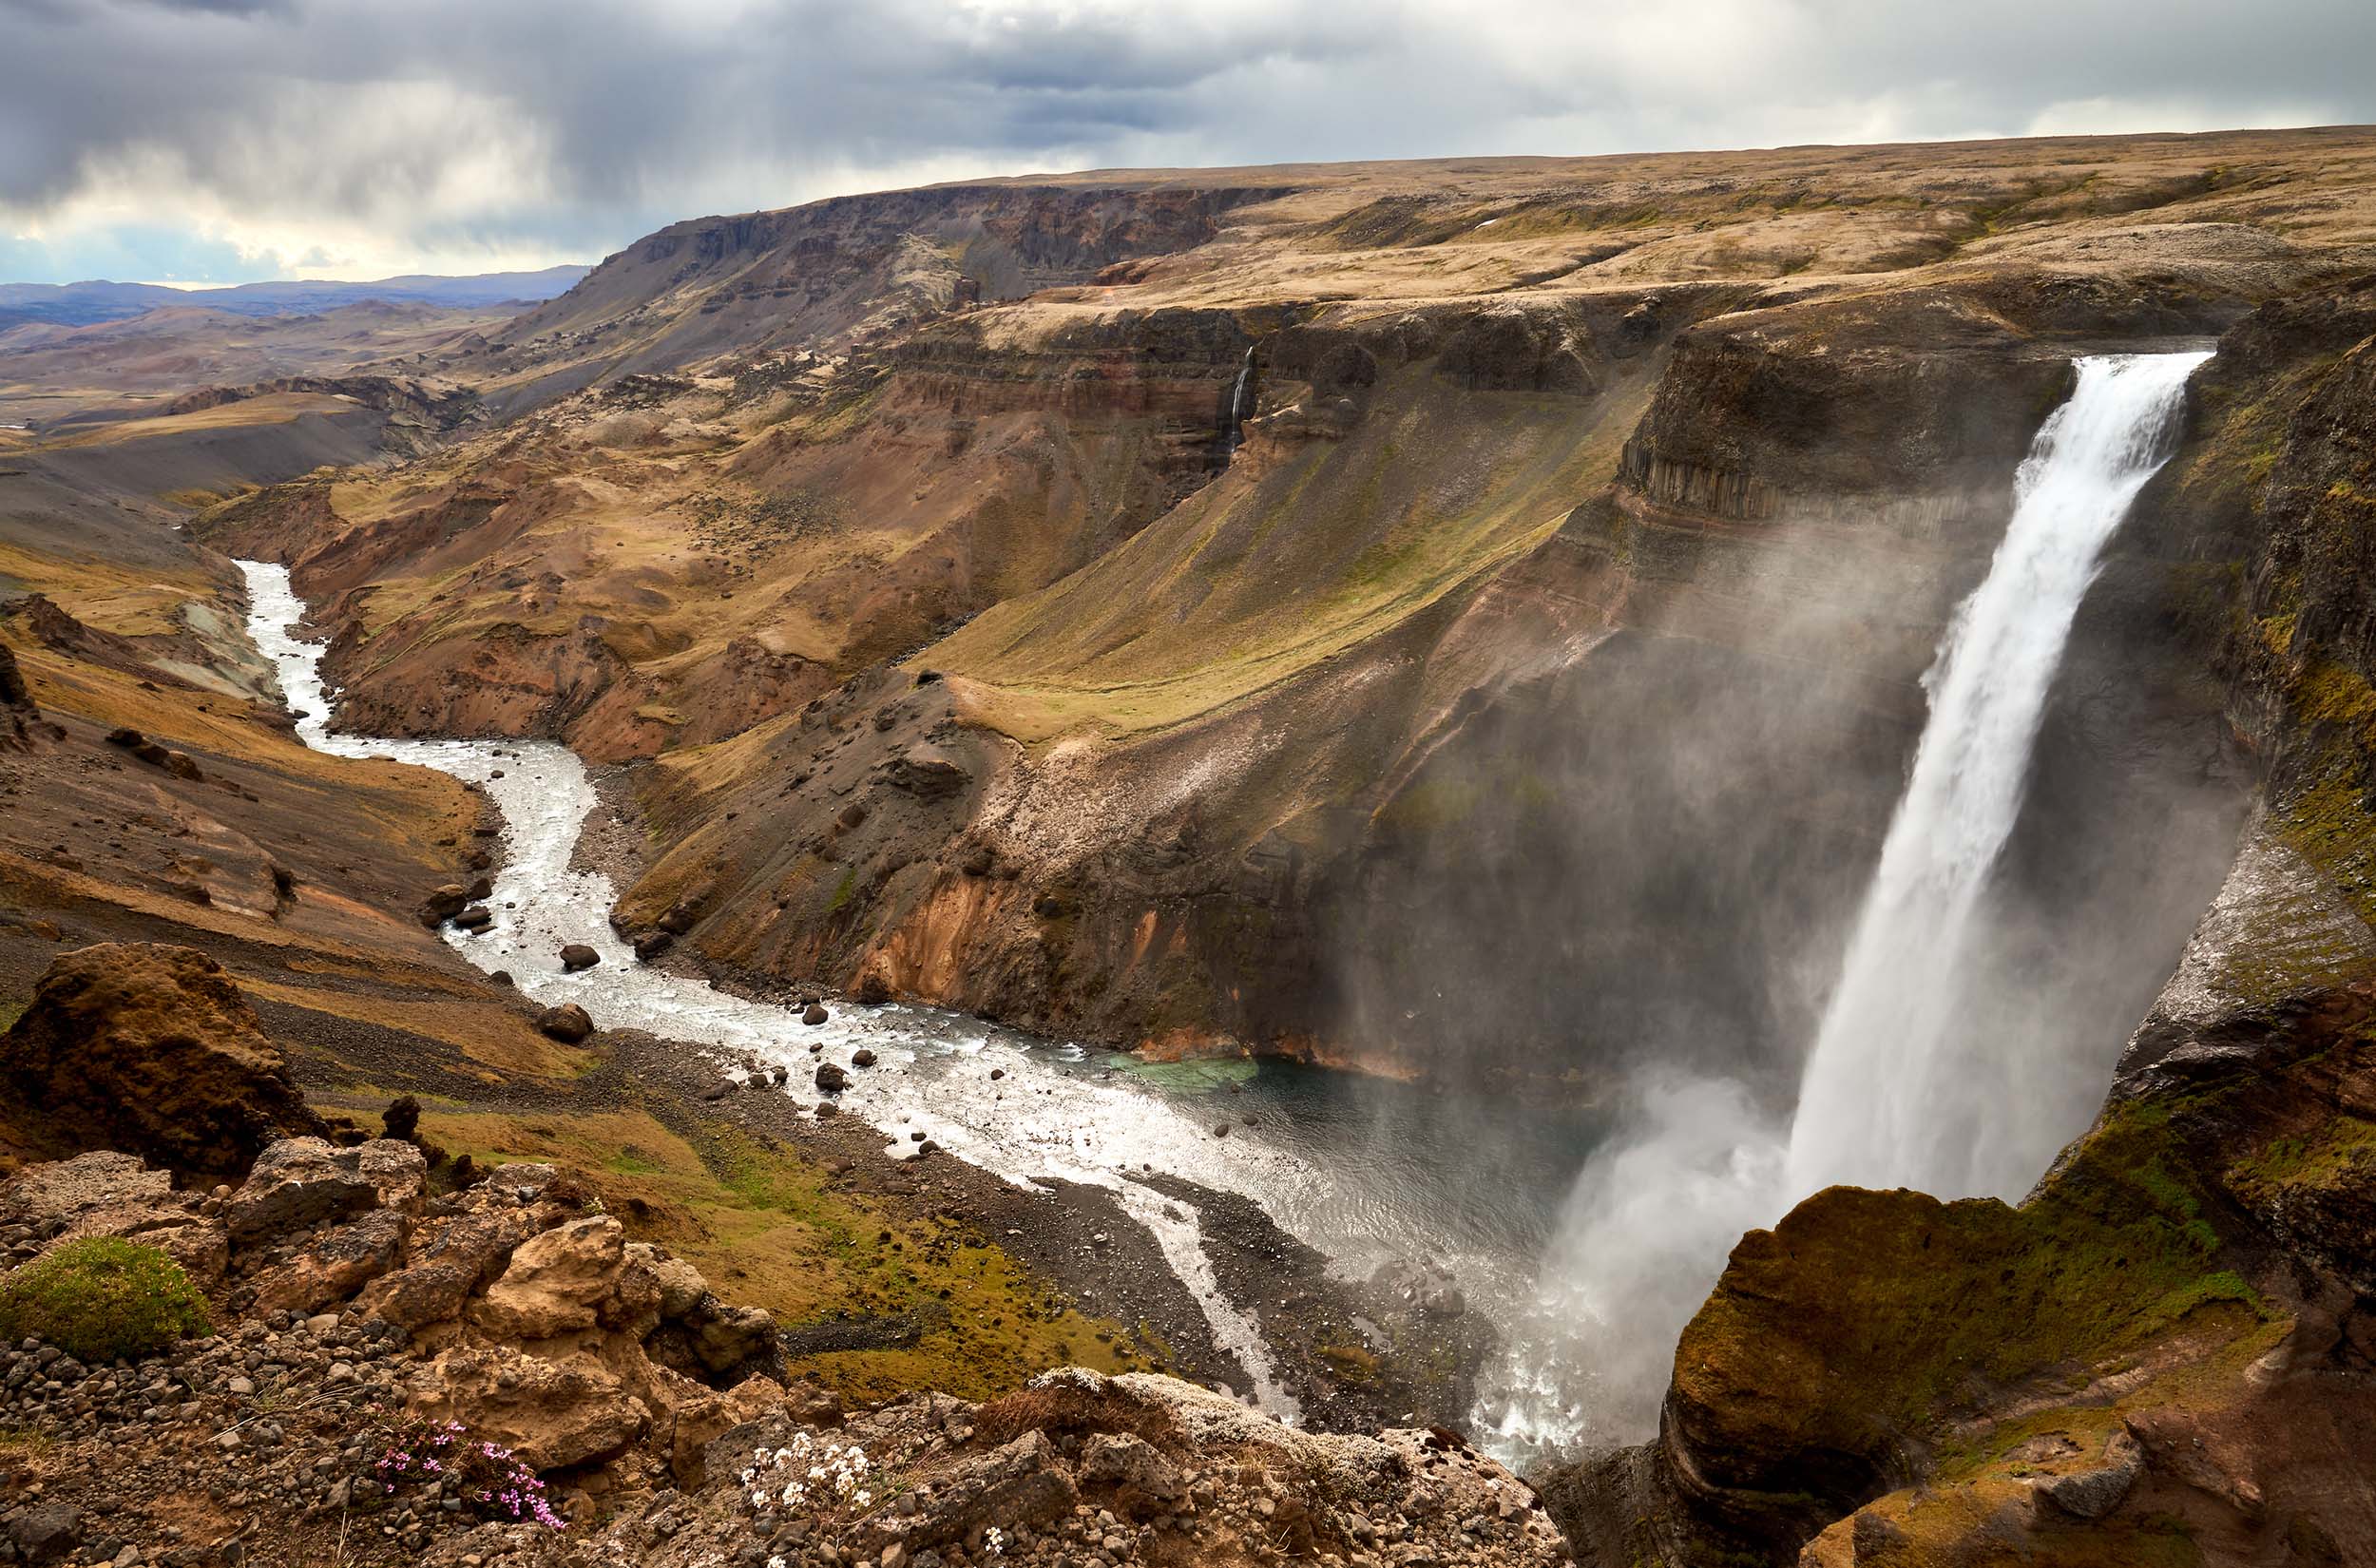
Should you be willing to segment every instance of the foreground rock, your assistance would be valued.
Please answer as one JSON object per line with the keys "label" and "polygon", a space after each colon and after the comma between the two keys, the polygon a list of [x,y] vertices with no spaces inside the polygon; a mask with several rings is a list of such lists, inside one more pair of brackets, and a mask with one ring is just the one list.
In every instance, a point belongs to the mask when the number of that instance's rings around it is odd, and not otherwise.
{"label": "foreground rock", "polygon": [[[109,1233],[168,1245],[175,1231],[208,1238],[222,1330],[133,1364],[94,1367],[38,1342],[0,1349],[0,1422],[30,1438],[0,1512],[12,1559],[168,1568],[303,1561],[699,1565],[782,1560],[785,1568],[924,1568],[936,1563],[1244,1565],[1332,1560],[1349,1568],[1534,1568],[1565,1558],[1558,1532],[1521,1482],[1441,1431],[1321,1437],[1283,1426],[1218,1394],[1169,1378],[1065,1369],[981,1405],[920,1390],[848,1419],[830,1394],[784,1381],[769,1314],[720,1301],[691,1265],[626,1235],[575,1176],[544,1165],[501,1166],[466,1192],[428,1195],[418,1150],[389,1139],[349,1148],[302,1138],[267,1145],[249,1178],[228,1194],[173,1193],[167,1174],[116,1151],[30,1168],[0,1187],[0,1231],[18,1261],[70,1234]],[[445,1481],[401,1476],[392,1495],[385,1461],[406,1418],[458,1424],[468,1444],[492,1443],[546,1477],[557,1528],[505,1520]]]}
{"label": "foreground rock", "polygon": [[570,1003],[545,1009],[538,1017],[537,1023],[540,1030],[549,1037],[566,1043],[579,1043],[592,1034],[594,1026],[589,1014],[578,1004]]}
{"label": "foreground rock", "polygon": [[2286,1542],[2366,1543],[2376,1510],[2363,1458],[2376,1439],[2376,1380],[2355,1359],[2376,1244],[2376,1170],[2335,1154],[2335,1139],[2364,1138],[2361,1106],[2376,1103],[2376,985],[2360,985],[2263,1021],[2136,1078],[2024,1205],[1831,1188],[1740,1243],[1715,1291],[1683,1334],[1657,1443],[1588,1462],[1545,1482],[1545,1496],[1587,1560],[1684,1565],[1725,1560],[1847,1568],[1865,1563],[1993,1562],[1983,1547],[2038,1555],[2083,1539],[2114,1561],[2141,1561],[2165,1534],[2227,1545],[2202,1562],[2366,1562],[2365,1555],[2286,1555]]}
{"label": "foreground rock", "polygon": [[322,1135],[328,1128],[304,1103],[279,1050],[264,1037],[253,1009],[218,963],[188,948],[148,944],[109,944],[70,952],[50,965],[24,1013],[0,1040],[0,1081],[42,1143],[61,1154],[106,1147],[135,1153],[179,1174],[218,1180],[241,1176],[269,1139],[290,1134]]}
{"label": "foreground rock", "polygon": [[222,1279],[231,1245],[221,1218],[222,1201],[191,1192],[174,1192],[171,1174],[118,1151],[92,1151],[63,1161],[33,1165],[0,1186],[0,1237],[10,1268],[28,1263],[65,1243],[87,1237],[116,1237],[156,1247],[172,1256],[203,1289]]}

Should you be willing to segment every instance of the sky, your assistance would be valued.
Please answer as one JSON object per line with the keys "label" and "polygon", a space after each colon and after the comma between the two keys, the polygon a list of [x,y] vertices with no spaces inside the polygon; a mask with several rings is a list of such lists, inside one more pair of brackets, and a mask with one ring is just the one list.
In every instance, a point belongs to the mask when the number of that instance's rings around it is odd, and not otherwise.
{"label": "sky", "polygon": [[595,260],[670,220],[918,182],[1055,169],[1504,154],[1564,154],[2376,122],[2376,4],[2368,0],[0,0],[0,281],[131,280],[194,283],[491,271]]}

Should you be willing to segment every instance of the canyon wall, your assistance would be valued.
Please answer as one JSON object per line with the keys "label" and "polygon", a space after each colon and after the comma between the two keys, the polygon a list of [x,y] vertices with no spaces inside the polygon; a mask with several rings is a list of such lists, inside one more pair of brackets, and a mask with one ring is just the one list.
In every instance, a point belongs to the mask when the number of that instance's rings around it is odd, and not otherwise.
{"label": "canyon wall", "polygon": [[[2367,1027],[2376,953],[2367,907],[2369,660],[2359,536],[2368,514],[2376,297],[2366,279],[2261,308],[2231,330],[2195,387],[2189,442],[2139,502],[2058,693],[2060,738],[2033,809],[2066,800],[2077,715],[2120,679],[2132,716],[2215,711],[2262,779],[2262,794],[2179,963],[2131,1035],[2101,1114],[2021,1206],[1834,1188],[1744,1241],[1679,1346],[1657,1442],[1588,1458],[1552,1486],[1553,1501],[1588,1561],[1848,1563],[2138,1560],[2171,1550],[2217,1563],[2367,1562],[2375,1531],[2358,1457],[2376,1429],[2367,1367]],[[2218,840],[2164,782],[2138,790],[2137,755],[2113,756],[2136,832],[2200,868]],[[2011,864],[2015,894],[2051,892],[2060,875],[2038,845]]]}
{"label": "canyon wall", "polygon": [[[201,520],[210,542],[290,561],[327,634],[349,723],[387,734],[553,735],[597,759],[642,758],[649,867],[618,909],[623,929],[669,925],[683,957],[760,985],[820,982],[1164,1052],[1254,1049],[1410,1075],[1454,1070],[1559,1079],[1597,1096],[1640,1059],[1787,1079],[1920,724],[1919,674],[2002,529],[2019,457],[2088,342],[2213,333],[2310,264],[2241,232],[2133,228],[2116,264],[2075,246],[1804,283],[1711,264],[1477,296],[1410,279],[1446,254],[1442,234],[1373,233],[1376,203],[1214,180],[1190,189],[953,187],[676,226],[502,334],[503,369],[464,355],[490,408],[532,411],[396,475],[267,490]],[[2200,702],[2112,700],[2170,683],[2175,653],[2106,622],[2095,699],[2059,707],[2004,898],[2022,907],[2002,987],[2039,1003],[1974,1025],[2119,1032],[2150,994],[2219,867],[2121,827],[2150,809],[2192,843],[2219,841],[2237,774]],[[1283,252],[1304,269],[1394,266],[1409,297],[1313,298],[1246,259]]]}

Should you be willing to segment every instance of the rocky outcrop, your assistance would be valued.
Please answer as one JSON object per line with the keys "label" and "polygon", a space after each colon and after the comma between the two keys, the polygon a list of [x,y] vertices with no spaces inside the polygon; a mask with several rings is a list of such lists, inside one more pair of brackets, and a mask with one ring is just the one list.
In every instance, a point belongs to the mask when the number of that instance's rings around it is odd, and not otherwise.
{"label": "rocky outcrop", "polygon": [[36,735],[34,726],[40,721],[40,713],[12,650],[0,643],[0,750],[25,748],[30,745]]}
{"label": "rocky outcrop", "polygon": [[0,1237],[9,1241],[11,1265],[22,1265],[63,1244],[86,1237],[116,1237],[162,1249],[204,1288],[221,1280],[229,1259],[229,1237],[220,1217],[221,1201],[195,1193],[173,1191],[172,1174],[147,1166],[135,1156],[100,1149],[61,1161],[32,1165],[0,1186]]}
{"label": "rocky outcrop", "polygon": [[480,401],[477,392],[461,386],[381,375],[282,376],[240,387],[210,387],[176,396],[160,411],[163,416],[190,413],[275,393],[308,392],[332,395],[388,415],[381,441],[393,450],[418,453],[470,417]]}
{"label": "rocky outcrop", "polygon": [[2354,524],[2376,465],[2365,434],[2376,413],[2376,296],[2360,288],[2263,307],[2229,334],[2203,382],[2188,444],[2140,502],[2101,615],[2133,628],[2147,616],[2225,687],[2194,682],[2257,751],[2262,796],[2227,878],[2129,1043],[2101,1116],[2020,1206],[1834,1188],[1744,1239],[1679,1345],[1657,1443],[1584,1461],[1545,1486],[1585,1560],[1690,1564],[1751,1560],[1840,1568],[1858,1563],[2149,1559],[2159,1542],[2182,1540],[2206,1562],[2366,1562],[2376,1521],[2358,1456],[2376,1436],[2376,1381],[2363,1353],[2376,1239],[2376,952],[2366,868],[2376,863],[2376,820],[2363,788],[2376,747],[2367,572]]}
{"label": "rocky outcrop", "polygon": [[87,947],[57,959],[37,985],[31,1003],[0,1041],[0,1080],[44,1145],[63,1151],[109,1148],[129,1151],[178,1173],[211,1180],[243,1176],[269,1140],[287,1134],[320,1135],[328,1130],[304,1103],[278,1049],[265,1038],[253,1009],[218,963],[189,948],[133,943]]}
{"label": "rocky outcrop", "polygon": [[301,1228],[372,1209],[416,1214],[424,1198],[427,1176],[424,1157],[416,1145],[393,1139],[376,1139],[344,1149],[319,1138],[277,1139],[260,1155],[226,1207],[225,1221],[235,1238],[245,1240],[263,1234]]}
{"label": "rocky outcrop", "polygon": [[[1316,1436],[1286,1427],[1197,1386],[1141,1373],[1111,1378],[1071,1367],[1044,1375],[1019,1393],[982,1405],[920,1394],[819,1433],[786,1412],[730,1429],[711,1444],[707,1467],[712,1476],[738,1465],[761,1487],[745,1500],[735,1526],[785,1551],[830,1547],[846,1558],[911,1564],[958,1555],[1034,1564],[1095,1558],[1240,1566],[1277,1558],[1533,1568],[1567,1560],[1566,1548],[1523,1482],[1446,1433],[1396,1430],[1370,1437]],[[826,1503],[812,1521],[779,1506],[766,1483],[795,1455],[816,1455],[830,1471],[855,1451],[870,1473],[895,1473],[901,1491],[891,1506],[871,1511]]]}
{"label": "rocky outcrop", "polygon": [[2288,1539],[2362,1539],[2368,1504],[2352,1455],[2376,1433],[2376,1385],[2345,1349],[2364,1299],[2356,1262],[2375,1241],[2366,1166],[2336,1150],[2362,1138],[2376,1065],[2354,1038],[2376,1012],[2376,989],[2361,986],[2232,1034],[2228,1047],[2132,1087],[2024,1204],[1942,1203],[1918,1194],[1831,1189],[1744,1240],[1680,1343],[1658,1441],[1631,1465],[1598,1460],[1545,1485],[1586,1561],[1770,1562],[1840,1565],[1869,1559],[1873,1541],[1903,1541],[1911,1560],[1977,1561],[1983,1541],[2140,1543],[2175,1518],[2197,1539],[2236,1543],[2219,1561],[2282,1562]]}
{"label": "rocky outcrop", "polygon": [[[232,1206],[288,1225],[242,1234],[220,1293],[234,1317],[132,1367],[87,1367],[38,1344],[0,1348],[0,1415],[35,1439],[14,1475],[41,1484],[0,1513],[19,1561],[45,1562],[102,1540],[188,1542],[226,1552],[213,1523],[163,1533],[161,1499],[268,1492],[276,1505],[238,1520],[238,1555],[305,1558],[347,1529],[352,1559],[452,1561],[508,1540],[562,1568],[626,1559],[679,1568],[757,1556],[812,1567],[993,1560],[1048,1567],[1078,1560],[1189,1562],[1240,1568],[1285,1559],[1473,1568],[1551,1568],[1567,1551],[1528,1487],[1446,1431],[1393,1430],[1372,1437],[1317,1435],[1284,1426],[1220,1394],[1168,1378],[1063,1369],[982,1405],[920,1389],[848,1417],[829,1394],[747,1369],[710,1386],[671,1367],[662,1342],[670,1325],[738,1317],[683,1261],[622,1236],[569,1176],[540,1166],[503,1166],[468,1193],[318,1219],[254,1200],[282,1188],[271,1171],[306,1166],[317,1151],[273,1147]],[[461,1242],[492,1278],[451,1315],[409,1329],[377,1314],[374,1296],[318,1295],[312,1316],[267,1294],[290,1266],[378,1221],[411,1232],[404,1251],[417,1260],[451,1252],[457,1229],[498,1214],[516,1219],[507,1252]],[[132,1207],[214,1217],[226,1199],[171,1193],[166,1175],[112,1152],[29,1170],[0,1189],[0,1233]],[[438,1469],[411,1475],[424,1430],[446,1433],[445,1448],[490,1444],[546,1477],[549,1522],[513,1525]]]}

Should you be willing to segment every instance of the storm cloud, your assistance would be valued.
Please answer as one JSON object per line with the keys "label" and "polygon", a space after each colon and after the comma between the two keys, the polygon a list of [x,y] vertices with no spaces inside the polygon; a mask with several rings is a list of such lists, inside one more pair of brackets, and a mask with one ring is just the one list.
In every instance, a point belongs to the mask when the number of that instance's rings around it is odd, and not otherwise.
{"label": "storm cloud", "polygon": [[2065,132],[2325,124],[2376,119],[2376,10],[2364,1],[2014,0],[1989,7],[1909,5],[1878,0],[1513,0],[1486,9],[1457,0],[1209,0],[1195,6],[1097,0],[877,0],[866,5],[803,0],[0,0],[0,278],[360,277],[408,270],[469,271],[595,258],[665,221],[884,185],[1044,169],[1523,153],[1559,154]]}

